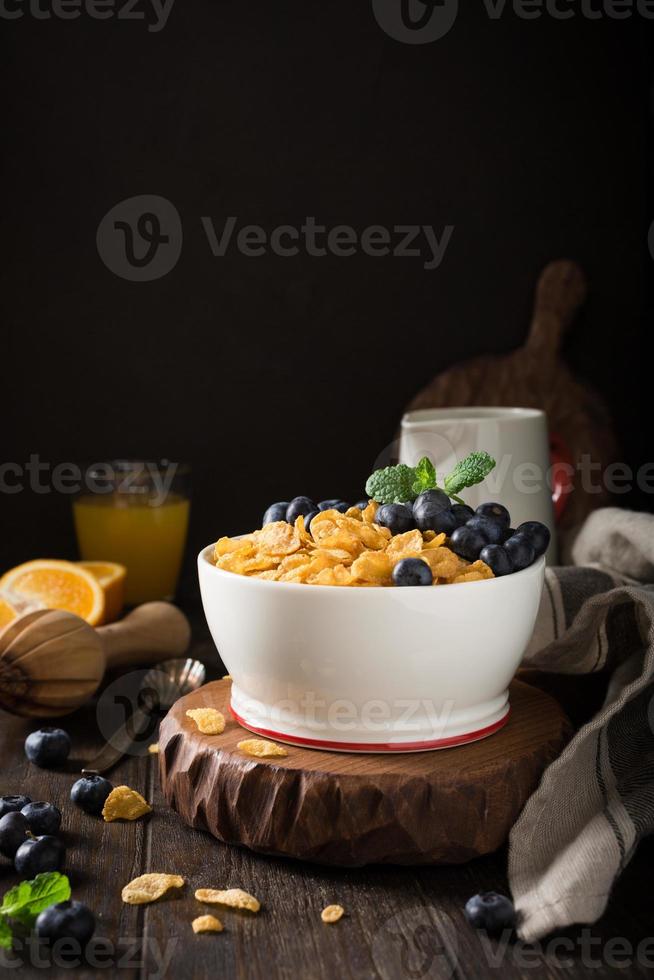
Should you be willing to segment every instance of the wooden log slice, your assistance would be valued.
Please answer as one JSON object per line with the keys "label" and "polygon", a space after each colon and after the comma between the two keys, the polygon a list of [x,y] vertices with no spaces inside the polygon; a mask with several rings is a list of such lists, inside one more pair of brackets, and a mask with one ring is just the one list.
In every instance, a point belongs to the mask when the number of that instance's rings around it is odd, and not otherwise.
{"label": "wooden log slice", "polygon": [[[504,728],[485,740],[452,749],[412,754],[345,754],[289,746],[286,758],[256,759],[237,749],[237,743],[250,735],[229,714],[230,680],[214,682],[177,701],[162,723],[159,740],[161,783],[166,799],[188,825],[207,830],[221,842],[246,846],[254,851],[340,866],[359,866],[372,863],[417,864],[461,863],[496,850],[505,840],[524,803],[536,787],[544,768],[557,756],[570,733],[569,723],[559,705],[546,693],[516,680],[510,687],[511,717]],[[228,721],[223,735],[202,735],[186,713],[187,709],[208,706],[221,710]]]}

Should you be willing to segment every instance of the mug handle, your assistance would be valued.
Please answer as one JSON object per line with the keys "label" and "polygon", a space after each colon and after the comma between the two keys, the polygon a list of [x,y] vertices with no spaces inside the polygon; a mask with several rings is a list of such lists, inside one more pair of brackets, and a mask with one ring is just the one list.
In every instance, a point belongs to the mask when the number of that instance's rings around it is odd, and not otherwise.
{"label": "mug handle", "polygon": [[549,442],[550,446],[552,497],[556,523],[560,522],[566,507],[569,493],[572,491],[571,480],[567,467],[574,467],[573,457],[565,441],[558,434],[550,434]]}

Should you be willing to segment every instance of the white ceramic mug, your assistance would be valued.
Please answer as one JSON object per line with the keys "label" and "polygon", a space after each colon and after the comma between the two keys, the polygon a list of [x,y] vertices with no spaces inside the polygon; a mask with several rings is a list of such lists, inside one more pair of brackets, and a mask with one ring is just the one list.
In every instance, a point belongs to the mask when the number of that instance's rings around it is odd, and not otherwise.
{"label": "white ceramic mug", "polygon": [[428,456],[436,468],[440,483],[459,460],[476,450],[486,450],[496,461],[496,467],[483,482],[462,492],[463,500],[474,508],[484,501],[498,501],[509,509],[513,527],[525,521],[536,520],[546,524],[552,533],[552,540],[546,556],[549,563],[556,560],[554,513],[550,481],[550,454],[546,414],[540,410],[527,408],[481,407],[454,407],[413,411],[404,415],[401,426],[400,461],[414,466],[422,456]]}

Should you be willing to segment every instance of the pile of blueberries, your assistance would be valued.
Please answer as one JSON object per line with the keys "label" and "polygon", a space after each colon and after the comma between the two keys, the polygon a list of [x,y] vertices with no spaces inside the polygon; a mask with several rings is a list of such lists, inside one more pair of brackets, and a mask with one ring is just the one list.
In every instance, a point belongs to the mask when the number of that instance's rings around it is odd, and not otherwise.
{"label": "pile of blueberries", "polygon": [[[471,562],[481,559],[490,567],[496,577],[514,573],[529,566],[546,551],[550,540],[550,530],[539,521],[528,521],[513,529],[509,512],[503,505],[495,502],[483,503],[474,510],[466,504],[455,504],[443,490],[433,489],[423,492],[411,503],[384,504],[379,507],[375,519],[376,523],[389,529],[393,535],[416,529],[446,534],[449,539],[448,545],[457,555]],[[340,499],[326,500],[317,504],[307,496],[297,496],[293,500],[274,503],[265,511],[262,524],[284,520],[292,524],[301,513],[303,517],[308,531],[312,520],[321,510],[334,509],[344,514],[351,505]],[[430,577],[418,565],[403,566],[394,577],[396,585],[431,585]],[[369,501],[363,500],[354,505],[364,510]]]}
{"label": "pile of blueberries", "polygon": [[[24,880],[31,880],[41,873],[59,871],[64,864],[65,846],[58,835],[61,827],[62,813],[54,804],[44,801],[33,801],[26,795],[0,797],[0,853],[12,861],[16,871]],[[54,942],[61,939],[74,939],[83,948],[88,944],[95,930],[95,917],[89,908],[81,902],[70,900],[53,904],[40,913],[35,924],[35,932],[40,938]],[[25,754],[30,761],[41,768],[49,769],[64,766],[71,749],[71,739],[63,729],[47,727],[31,733],[25,741]],[[77,780],[71,790],[71,800],[90,814],[99,815],[113,785],[103,777],[91,775]]]}
{"label": "pile of blueberries", "polygon": [[[312,499],[306,496],[298,496],[289,501],[283,501],[274,503],[268,507],[263,516],[262,527],[271,522],[284,521],[293,524],[299,515],[303,515],[306,530],[310,530],[310,524],[312,520],[319,512],[331,509],[344,513],[353,505],[336,498],[315,503]],[[363,510],[368,504],[368,500],[361,500],[354,505]]]}
{"label": "pile of blueberries", "polygon": [[550,539],[549,529],[539,521],[530,521],[513,528],[508,510],[501,504],[494,502],[483,503],[474,510],[466,504],[453,504],[451,499],[443,490],[431,489],[420,494],[413,503],[389,504],[380,506],[375,519],[378,524],[389,528],[394,535],[417,528],[423,532],[430,530],[448,535],[448,545],[457,555],[471,562],[482,559],[498,577],[522,570],[530,565],[547,550]]}

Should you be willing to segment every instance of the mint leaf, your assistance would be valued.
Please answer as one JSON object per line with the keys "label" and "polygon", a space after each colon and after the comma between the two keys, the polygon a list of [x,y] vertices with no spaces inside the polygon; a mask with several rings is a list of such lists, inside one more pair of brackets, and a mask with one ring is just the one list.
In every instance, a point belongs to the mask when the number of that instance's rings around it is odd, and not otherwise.
{"label": "mint leaf", "polygon": [[381,504],[406,502],[415,498],[412,488],[415,480],[415,470],[404,463],[377,470],[368,478],[365,489],[368,497]]}
{"label": "mint leaf", "polygon": [[415,469],[415,478],[412,489],[416,497],[425,490],[436,488],[436,472],[433,464],[429,458],[425,456],[418,463]]}
{"label": "mint leaf", "polygon": [[479,451],[472,453],[467,457],[457,463],[453,470],[444,480],[444,489],[447,494],[459,502],[462,502],[458,496],[462,490],[482,482],[495,466],[495,461],[487,452]]}
{"label": "mint leaf", "polygon": [[9,925],[4,919],[0,917],[0,948],[7,949],[11,949],[12,945],[13,937],[12,931]]}
{"label": "mint leaf", "polygon": [[41,873],[33,881],[23,881],[9,890],[4,896],[0,910],[0,923],[6,917],[16,920],[26,926],[31,927],[39,913],[51,905],[69,899],[72,894],[68,877],[57,872]]}

